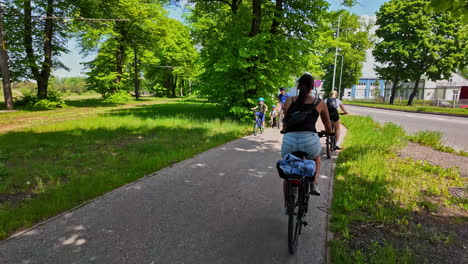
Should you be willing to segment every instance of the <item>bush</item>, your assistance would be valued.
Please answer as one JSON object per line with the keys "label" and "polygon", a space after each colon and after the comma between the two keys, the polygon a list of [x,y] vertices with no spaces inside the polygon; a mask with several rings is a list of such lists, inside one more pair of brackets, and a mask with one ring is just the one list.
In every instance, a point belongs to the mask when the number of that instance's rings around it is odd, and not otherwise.
{"label": "bush", "polygon": [[130,94],[126,91],[120,91],[118,92],[110,95],[106,97],[105,97],[103,101],[107,103],[119,104],[124,103],[130,100],[131,98]]}
{"label": "bush", "polygon": [[27,92],[21,97],[17,99],[15,97],[15,106],[23,106],[28,109],[33,110],[48,110],[65,107],[65,103],[60,92],[53,90],[49,90],[47,99],[40,99],[32,92]]}

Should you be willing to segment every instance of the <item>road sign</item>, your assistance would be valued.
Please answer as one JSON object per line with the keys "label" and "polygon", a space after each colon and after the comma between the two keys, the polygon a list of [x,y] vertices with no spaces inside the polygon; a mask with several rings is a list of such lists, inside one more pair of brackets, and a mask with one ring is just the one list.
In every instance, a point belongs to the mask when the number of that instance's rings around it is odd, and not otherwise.
{"label": "road sign", "polygon": [[322,83],[321,80],[315,80],[314,83],[315,88],[316,87],[320,87]]}

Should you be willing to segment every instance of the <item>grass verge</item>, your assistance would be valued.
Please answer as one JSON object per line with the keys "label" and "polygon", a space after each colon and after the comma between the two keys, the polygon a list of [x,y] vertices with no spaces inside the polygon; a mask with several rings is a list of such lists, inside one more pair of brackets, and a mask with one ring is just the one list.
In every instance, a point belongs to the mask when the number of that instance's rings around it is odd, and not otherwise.
{"label": "grass verge", "polygon": [[[465,187],[459,171],[430,165],[426,162],[421,162],[399,158],[396,154],[398,150],[407,144],[405,132],[400,126],[390,123],[381,126],[369,117],[353,116],[345,116],[342,121],[348,128],[344,149],[339,156],[337,162],[332,209],[331,229],[336,233],[332,245],[332,263],[455,263],[466,257],[463,241],[466,239],[466,221],[467,200],[454,198],[448,193],[448,187]],[[435,214],[443,209],[462,212],[461,217],[451,214],[441,215]]]}
{"label": "grass verge", "polygon": [[413,142],[423,145],[431,147],[436,150],[445,152],[452,153],[462,156],[468,156],[468,152],[464,151],[458,151],[450,147],[446,146],[444,146],[442,142],[443,132],[439,131],[433,131],[428,130],[424,131],[419,131],[415,133],[412,135],[408,136],[408,139]]}
{"label": "grass verge", "polygon": [[450,114],[467,115],[468,117],[468,108],[452,108],[440,107],[418,104],[412,106],[402,105],[397,104],[391,105],[387,103],[377,102],[372,102],[350,101],[344,101],[345,104],[365,106],[372,107],[377,107],[391,109],[411,111],[422,112],[446,113]]}
{"label": "grass verge", "polygon": [[49,124],[34,126],[28,129],[0,134],[0,217],[0,238],[4,238],[16,230],[26,227],[71,208],[100,195],[169,165],[226,142],[245,135],[250,127],[224,118],[221,111],[215,105],[192,102],[171,102],[166,104],[140,105],[130,108],[113,108],[107,112],[84,118]]}

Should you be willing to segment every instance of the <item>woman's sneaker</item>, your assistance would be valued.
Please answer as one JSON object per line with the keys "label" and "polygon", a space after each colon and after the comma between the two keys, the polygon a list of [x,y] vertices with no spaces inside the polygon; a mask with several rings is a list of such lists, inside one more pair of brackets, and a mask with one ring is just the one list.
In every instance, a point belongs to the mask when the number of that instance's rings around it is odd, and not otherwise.
{"label": "woman's sneaker", "polygon": [[310,194],[313,195],[320,196],[320,192],[318,183],[314,183],[314,182],[310,184],[311,189]]}

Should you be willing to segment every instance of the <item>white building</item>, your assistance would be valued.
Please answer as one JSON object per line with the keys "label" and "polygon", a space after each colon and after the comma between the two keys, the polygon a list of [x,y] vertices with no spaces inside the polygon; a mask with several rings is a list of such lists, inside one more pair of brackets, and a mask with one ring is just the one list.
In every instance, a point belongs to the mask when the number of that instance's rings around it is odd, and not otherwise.
{"label": "white building", "polygon": [[[449,100],[458,100],[459,98],[462,87],[468,87],[468,79],[464,77],[458,73],[453,73],[451,77],[447,80],[431,81],[425,76],[422,77],[419,84],[418,94],[415,99],[426,100],[432,100],[436,99]],[[397,89],[396,97],[399,97],[403,99],[408,99],[413,90],[414,86],[414,81],[410,82],[402,82],[398,84]],[[391,96],[391,91],[392,83],[388,81],[385,86],[385,97],[388,98]]]}

